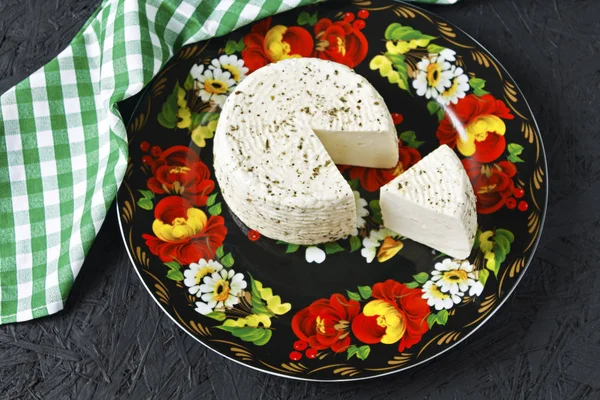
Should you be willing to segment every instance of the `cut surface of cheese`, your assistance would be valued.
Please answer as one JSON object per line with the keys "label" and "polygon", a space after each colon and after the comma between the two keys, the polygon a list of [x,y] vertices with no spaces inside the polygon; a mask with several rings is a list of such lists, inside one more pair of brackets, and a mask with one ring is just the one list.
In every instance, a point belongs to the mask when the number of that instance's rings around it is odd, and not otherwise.
{"label": "cut surface of cheese", "polygon": [[398,177],[381,188],[380,201],[384,226],[393,231],[457,259],[464,259],[469,256],[473,245],[477,227],[476,200],[470,181],[459,158],[448,146],[442,145]]}
{"label": "cut surface of cheese", "polygon": [[215,174],[225,200],[232,212],[247,226],[270,238],[296,244],[310,245],[336,240],[349,235],[356,229],[356,210],[354,194],[335,164],[343,164],[390,169],[398,163],[397,134],[389,112],[381,96],[364,78],[342,64],[311,58],[281,60],[257,70],[242,81],[223,106],[214,140],[214,162]]}

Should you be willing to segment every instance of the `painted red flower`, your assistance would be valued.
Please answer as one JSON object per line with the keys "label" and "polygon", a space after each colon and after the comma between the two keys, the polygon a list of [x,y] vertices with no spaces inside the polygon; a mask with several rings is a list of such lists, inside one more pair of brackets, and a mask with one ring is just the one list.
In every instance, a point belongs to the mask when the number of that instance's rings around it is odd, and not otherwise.
{"label": "painted red flower", "polygon": [[272,20],[270,17],[255,24],[251,29],[250,33],[244,36],[244,41],[245,47],[241,54],[245,65],[251,72],[270,63],[289,58],[309,57],[313,51],[314,43],[312,36],[306,29],[298,26],[287,27],[283,25],[278,25],[271,27]]}
{"label": "painted red flower", "polygon": [[183,266],[202,259],[212,259],[215,255],[217,248],[221,246],[227,233],[227,229],[222,216],[212,216],[208,218],[202,210],[193,207],[187,200],[177,196],[170,196],[161,200],[155,207],[155,220],[152,225],[152,229],[155,235],[146,234],[142,235],[151,252],[156,255],[164,262],[177,261]]}
{"label": "painted red flower", "polygon": [[319,58],[336,62],[346,65],[351,68],[354,68],[364,60],[368,51],[368,43],[366,38],[360,30],[354,28],[350,23],[343,21],[332,22],[329,18],[322,18],[315,24],[314,29],[316,40],[315,50],[313,56]]}
{"label": "painted red flower", "polygon": [[[454,106],[450,106],[446,112],[446,116],[439,125],[436,135],[441,144],[446,144],[452,148],[458,148],[459,152],[465,156],[471,156],[477,161],[485,163],[494,161],[504,153],[506,146],[505,134],[506,128],[504,120],[512,120],[514,117],[503,101],[495,99],[492,95],[488,94],[480,97],[473,95],[469,95],[462,99]],[[457,127],[464,131],[465,140],[461,140]]]}
{"label": "painted red flower", "polygon": [[503,161],[492,164],[483,164],[470,159],[464,159],[462,162],[472,184],[477,200],[477,212],[481,214],[489,214],[499,210],[513,193],[514,189],[514,183],[512,179],[515,175],[517,171],[515,164],[508,161]]}
{"label": "painted red flower", "polygon": [[318,350],[323,350],[329,348],[335,352],[343,352],[347,350],[351,343],[350,334],[350,327],[353,320],[360,311],[360,304],[354,300],[349,300],[340,294],[334,294],[328,299],[321,299],[317,300],[307,307],[301,310],[293,317],[291,326],[293,331],[299,339],[306,341],[312,347]]}
{"label": "painted red flower", "polygon": [[343,172],[349,169],[349,177],[352,179],[358,179],[362,187],[369,192],[374,192],[378,190],[383,186],[412,166],[422,159],[418,150],[412,147],[404,146],[399,140],[399,163],[393,168],[387,169],[369,168],[363,167],[337,166]]}
{"label": "painted red flower", "polygon": [[210,172],[207,166],[203,163],[195,152],[186,146],[174,146],[161,153],[160,157],[153,162],[151,166],[153,176],[147,181],[147,187],[156,194],[173,194],[180,195],[191,202],[194,206],[202,206],[206,205],[208,196],[214,189],[214,181],[210,179]]}
{"label": "painted red flower", "polygon": [[377,343],[390,344],[398,343],[398,350],[401,352],[419,342],[424,334],[429,330],[427,321],[430,311],[427,301],[422,298],[422,292],[420,288],[410,289],[405,285],[392,280],[388,280],[382,283],[375,284],[372,289],[373,300],[366,304],[362,313],[355,318],[352,324],[352,330],[357,339],[366,344],[373,344]]}

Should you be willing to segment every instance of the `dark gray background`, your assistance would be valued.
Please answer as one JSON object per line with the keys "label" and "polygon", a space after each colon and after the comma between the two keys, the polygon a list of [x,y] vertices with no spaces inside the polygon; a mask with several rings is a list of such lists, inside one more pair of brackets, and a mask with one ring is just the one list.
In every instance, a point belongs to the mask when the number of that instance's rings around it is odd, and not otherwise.
{"label": "dark gray background", "polygon": [[[497,57],[513,75],[529,101],[543,134],[550,168],[550,208],[542,240],[536,256],[519,287],[502,309],[482,328],[456,348],[428,364],[385,378],[348,384],[322,384],[291,381],[250,370],[226,360],[208,350],[181,331],[159,310],[136,276],[122,244],[114,210],[110,212],[75,285],[64,313],[32,322],[0,327],[0,398],[45,399],[79,398],[184,399],[306,399],[310,398],[379,399],[561,399],[600,398],[600,270],[600,205],[594,206],[600,193],[600,21],[600,0],[463,0],[461,5],[427,7],[472,34]],[[56,55],[65,46],[96,7],[100,0],[0,0],[0,93],[16,83]]]}

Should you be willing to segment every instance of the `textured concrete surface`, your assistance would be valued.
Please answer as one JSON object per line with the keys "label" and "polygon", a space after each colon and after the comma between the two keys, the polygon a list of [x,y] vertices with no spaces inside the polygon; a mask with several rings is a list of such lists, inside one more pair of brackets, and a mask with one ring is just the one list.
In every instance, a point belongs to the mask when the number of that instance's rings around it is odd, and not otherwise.
{"label": "textured concrete surface", "polygon": [[[225,360],[196,343],[162,315],[134,273],[122,244],[114,210],[110,213],[76,283],[65,313],[33,322],[0,327],[0,399],[105,399],[120,398],[143,399],[306,399],[310,398],[383,399],[600,399],[600,269],[600,206],[594,206],[600,193],[600,93],[600,2],[593,0],[464,0],[460,6],[429,8],[466,30],[492,51],[515,77],[532,106],[545,140],[551,179],[550,208],[538,255],[513,296],[489,322],[464,343],[429,364],[386,378],[350,384],[321,384],[297,382],[261,374]],[[0,93],[57,54],[90,15],[99,0],[0,0]]]}

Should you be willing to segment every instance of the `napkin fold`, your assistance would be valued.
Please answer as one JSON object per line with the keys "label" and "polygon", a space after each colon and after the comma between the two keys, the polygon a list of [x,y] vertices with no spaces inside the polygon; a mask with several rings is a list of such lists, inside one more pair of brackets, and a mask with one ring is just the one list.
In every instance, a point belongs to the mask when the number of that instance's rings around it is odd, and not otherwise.
{"label": "napkin fold", "polygon": [[[0,97],[0,324],[23,321],[52,314],[62,309],[74,281],[123,179],[128,159],[126,128],[116,103],[140,92],[178,50],[187,44],[226,34],[253,21],[303,5],[318,2],[314,0],[105,0],[66,49],[50,62]],[[458,0],[412,0],[424,3],[453,4]]]}

